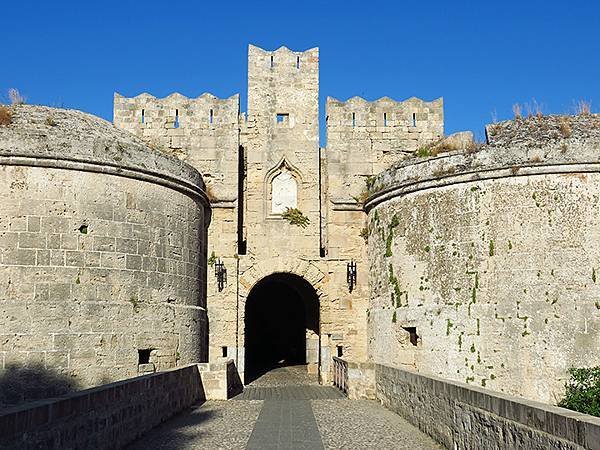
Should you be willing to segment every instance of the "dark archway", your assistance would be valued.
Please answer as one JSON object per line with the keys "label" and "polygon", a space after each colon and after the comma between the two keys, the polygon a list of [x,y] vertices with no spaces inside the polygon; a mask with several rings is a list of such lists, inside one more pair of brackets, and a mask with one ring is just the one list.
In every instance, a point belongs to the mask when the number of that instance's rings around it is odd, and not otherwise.
{"label": "dark archway", "polygon": [[319,360],[319,304],[318,295],[314,288],[302,277],[287,273],[275,273],[259,281],[252,289],[247,297],[245,311],[245,384],[249,383],[273,368],[290,365],[308,364],[308,368],[317,371]]}

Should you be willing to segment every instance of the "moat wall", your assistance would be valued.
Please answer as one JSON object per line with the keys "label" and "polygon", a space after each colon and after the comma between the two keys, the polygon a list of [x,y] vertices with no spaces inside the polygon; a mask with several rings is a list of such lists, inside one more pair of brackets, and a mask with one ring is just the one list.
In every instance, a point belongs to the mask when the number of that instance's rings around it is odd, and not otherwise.
{"label": "moat wall", "polygon": [[[576,135],[582,119],[572,119],[573,136],[567,140],[553,135],[553,118],[535,128],[548,127],[552,138],[516,139],[512,123],[498,125],[490,144],[471,154],[455,152],[403,162],[373,179],[373,193],[366,205],[369,215],[370,300],[368,322],[370,355],[374,363],[391,365],[541,401],[554,403],[562,394],[567,368],[600,365],[600,215],[600,177],[599,140],[595,137]],[[597,130],[598,117],[589,117],[584,129]],[[513,132],[512,140],[505,135]]]}
{"label": "moat wall", "polygon": [[49,108],[21,106],[14,108],[13,124],[0,129],[0,369],[7,370],[21,366],[44,368],[74,377],[84,387],[206,359],[206,230],[211,217],[201,176],[196,170],[178,160],[153,151],[131,135],[117,130],[108,123],[84,113]]}

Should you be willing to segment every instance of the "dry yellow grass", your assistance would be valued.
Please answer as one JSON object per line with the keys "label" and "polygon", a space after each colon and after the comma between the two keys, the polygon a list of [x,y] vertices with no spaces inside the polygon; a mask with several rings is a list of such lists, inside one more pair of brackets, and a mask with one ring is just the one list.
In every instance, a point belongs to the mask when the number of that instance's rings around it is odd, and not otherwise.
{"label": "dry yellow grass", "polygon": [[9,125],[12,121],[12,113],[8,107],[0,105],[0,125],[3,126]]}
{"label": "dry yellow grass", "polygon": [[576,103],[575,107],[577,116],[578,115],[590,115],[591,113],[591,102],[584,100],[580,100]]}
{"label": "dry yellow grass", "polygon": [[520,104],[517,103],[513,105],[512,109],[514,114],[514,118],[517,119],[521,119],[522,117],[522,112]]}
{"label": "dry yellow grass", "polygon": [[572,133],[572,130],[568,120],[564,118],[560,120],[559,125],[559,129],[563,137],[566,138],[570,137]]}

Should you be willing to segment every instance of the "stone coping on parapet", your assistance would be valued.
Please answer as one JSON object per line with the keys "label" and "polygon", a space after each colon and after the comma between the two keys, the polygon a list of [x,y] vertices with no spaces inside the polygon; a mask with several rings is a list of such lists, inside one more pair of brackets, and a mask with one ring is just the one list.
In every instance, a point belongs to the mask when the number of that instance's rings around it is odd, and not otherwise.
{"label": "stone coping on parapet", "polygon": [[10,107],[12,118],[10,125],[0,126],[0,165],[42,167],[93,172],[132,178],[165,186],[177,190],[201,201],[205,206],[209,206],[204,182],[200,173],[187,163],[149,147],[134,135],[116,128],[108,122],[90,114],[79,111],[41,106],[16,105]]}
{"label": "stone coping on parapet", "polygon": [[188,97],[178,92],[174,92],[163,97],[157,97],[146,92],[143,92],[137,95],[130,97],[125,96],[115,91],[114,96],[115,100],[120,98],[130,100],[142,99],[153,100],[160,102],[168,100],[186,101],[190,101],[190,102],[206,100],[226,103],[227,102],[239,102],[239,92],[228,97],[222,98],[215,95],[209,92],[205,92],[196,97]]}
{"label": "stone coping on parapet", "polygon": [[297,51],[291,49],[283,45],[274,50],[267,50],[253,44],[249,44],[247,49],[254,51],[258,51],[262,52],[266,54],[275,53],[281,53],[302,54],[312,52],[318,52],[320,47],[312,47],[305,50]]}
{"label": "stone coping on parapet", "polygon": [[[496,140],[472,150],[451,151],[430,157],[413,157],[400,162],[369,180],[369,194],[364,207],[367,212],[380,203],[395,197],[419,191],[464,183],[511,177],[554,174],[577,174],[600,171],[600,116],[592,116],[591,127],[599,133],[577,132],[574,126],[571,135],[567,137],[548,134],[532,141],[513,133],[513,140],[506,138],[505,130],[513,127],[512,122],[504,122],[496,125],[505,137],[502,141]],[[574,123],[580,120],[575,116],[565,118]]]}
{"label": "stone coping on parapet", "polygon": [[351,97],[346,100],[340,100],[330,96],[328,96],[326,100],[326,105],[347,106],[358,104],[372,104],[391,105],[400,106],[414,104],[438,105],[443,105],[443,97],[442,97],[429,101],[413,96],[404,100],[396,100],[386,96],[381,97],[371,101],[359,96],[355,96]]}

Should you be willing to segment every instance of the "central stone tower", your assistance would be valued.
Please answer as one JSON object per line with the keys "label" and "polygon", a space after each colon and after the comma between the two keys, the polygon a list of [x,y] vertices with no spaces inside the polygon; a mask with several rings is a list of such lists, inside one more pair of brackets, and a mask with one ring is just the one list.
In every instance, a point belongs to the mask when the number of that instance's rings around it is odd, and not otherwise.
{"label": "central stone tower", "polygon": [[[294,52],[283,47],[271,53],[254,46],[250,46],[248,54],[248,110],[246,123],[242,124],[241,143],[247,166],[244,239],[248,244],[248,252],[256,257],[299,256],[311,258],[319,257],[319,218],[319,126],[318,122],[319,68],[318,49],[311,49],[304,52]],[[288,227],[282,231],[283,213],[288,208],[297,208],[310,220],[306,227]]]}

